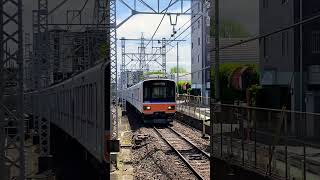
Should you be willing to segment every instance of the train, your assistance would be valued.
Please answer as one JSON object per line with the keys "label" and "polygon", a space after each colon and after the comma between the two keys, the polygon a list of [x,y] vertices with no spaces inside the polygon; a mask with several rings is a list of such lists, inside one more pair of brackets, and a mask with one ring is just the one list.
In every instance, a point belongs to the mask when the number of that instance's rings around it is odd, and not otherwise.
{"label": "train", "polygon": [[124,94],[125,100],[129,106],[133,107],[133,108],[138,114],[144,123],[149,124],[168,124],[173,121],[173,119],[176,113],[176,85],[175,81],[168,79],[147,79],[136,84],[126,89]]}
{"label": "train", "polygon": [[49,121],[54,125],[66,132],[83,146],[94,158],[100,162],[110,162],[110,145],[112,133],[112,126],[110,108],[110,79],[108,75],[110,74],[110,65],[107,63],[101,63],[92,68],[64,81],[41,90],[28,93],[24,95],[25,103],[33,107],[28,109],[27,113]]}

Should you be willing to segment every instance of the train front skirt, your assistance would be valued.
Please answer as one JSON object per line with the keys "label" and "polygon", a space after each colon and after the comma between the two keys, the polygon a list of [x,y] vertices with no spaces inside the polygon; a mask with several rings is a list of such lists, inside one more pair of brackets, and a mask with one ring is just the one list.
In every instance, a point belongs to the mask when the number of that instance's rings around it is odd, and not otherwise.
{"label": "train front skirt", "polygon": [[144,114],[143,117],[143,122],[147,124],[167,124],[173,121],[173,120],[175,113],[169,113],[159,112],[155,112],[152,114]]}

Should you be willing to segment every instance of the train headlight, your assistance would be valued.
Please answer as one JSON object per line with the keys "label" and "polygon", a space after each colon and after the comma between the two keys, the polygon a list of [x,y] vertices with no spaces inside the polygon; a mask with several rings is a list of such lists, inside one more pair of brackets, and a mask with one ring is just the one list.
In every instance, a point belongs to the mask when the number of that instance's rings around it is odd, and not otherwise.
{"label": "train headlight", "polygon": [[168,110],[174,110],[175,108],[175,106],[168,106]]}
{"label": "train headlight", "polygon": [[151,107],[149,106],[144,106],[144,110],[151,110]]}

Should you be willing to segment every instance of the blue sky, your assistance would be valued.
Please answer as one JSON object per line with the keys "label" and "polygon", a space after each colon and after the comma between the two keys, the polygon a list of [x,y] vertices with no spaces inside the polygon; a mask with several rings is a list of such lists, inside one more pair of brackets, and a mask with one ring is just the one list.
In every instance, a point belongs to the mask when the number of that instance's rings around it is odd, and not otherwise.
{"label": "blue sky", "polygon": [[[128,38],[140,38],[143,32],[145,39],[150,39],[157,27],[160,22],[163,15],[139,15],[132,16],[127,22],[117,29],[117,37],[119,38],[123,37]],[[190,28],[177,39],[181,39],[185,37],[187,41],[179,44],[179,67],[185,67],[190,73],[191,65],[191,54],[190,35],[188,36],[186,35],[190,34]],[[160,39],[164,38],[169,39],[172,32],[172,27],[170,24],[170,17],[166,15],[159,29],[153,39]],[[118,24],[126,18],[131,14],[131,10],[118,1],[117,6],[117,22]],[[176,47],[167,46],[167,50],[171,49],[167,54],[167,71],[172,67],[176,66]],[[179,16],[176,28],[177,29],[186,23],[187,23],[181,30],[177,31],[177,34],[183,33],[181,32],[190,25],[190,16]],[[127,41],[126,44],[126,52],[137,52],[138,42],[131,42]],[[180,11],[181,4],[176,4],[170,8],[168,12],[176,12]],[[147,7],[137,2],[137,7],[136,5],[138,11],[151,11]],[[163,9],[169,4],[170,0],[160,0],[160,9]],[[157,9],[157,0],[145,0],[155,9]],[[120,66],[121,58],[121,51],[120,40],[118,43],[118,63]],[[183,6],[184,10],[190,9],[190,3],[184,2]],[[157,65],[155,65],[150,68],[158,71],[161,68]],[[124,0],[129,4],[133,7],[133,0]],[[146,50],[147,51],[151,51],[151,43]],[[172,45],[176,45],[176,43],[172,43]]]}

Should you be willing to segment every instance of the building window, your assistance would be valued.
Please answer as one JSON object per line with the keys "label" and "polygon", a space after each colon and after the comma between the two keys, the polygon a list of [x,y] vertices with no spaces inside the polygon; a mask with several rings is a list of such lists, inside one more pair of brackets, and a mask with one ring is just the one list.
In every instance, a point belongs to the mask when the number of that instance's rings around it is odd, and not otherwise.
{"label": "building window", "polygon": [[314,31],[312,32],[311,45],[311,49],[313,54],[320,54],[320,31]]}
{"label": "building window", "polygon": [[200,18],[198,21],[198,27],[200,30]]}
{"label": "building window", "polygon": [[281,4],[286,4],[288,1],[289,0],[281,0]]}
{"label": "building window", "polygon": [[198,62],[199,64],[200,55],[198,55]]}
{"label": "building window", "polygon": [[192,46],[192,50],[193,48],[193,41],[192,44],[191,43]]}
{"label": "building window", "polygon": [[200,37],[198,37],[198,45],[200,45]]}
{"label": "building window", "polygon": [[263,8],[268,8],[268,1],[270,0],[263,0]]}
{"label": "building window", "polygon": [[286,31],[284,32],[282,32],[282,56],[284,56],[288,55],[289,44],[288,40],[289,42],[288,32]]}

